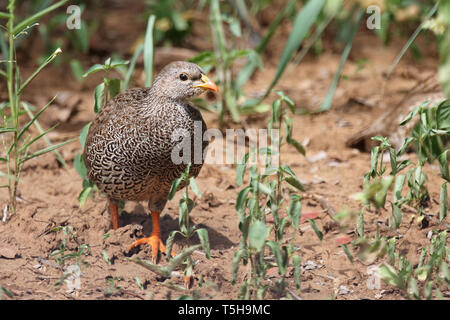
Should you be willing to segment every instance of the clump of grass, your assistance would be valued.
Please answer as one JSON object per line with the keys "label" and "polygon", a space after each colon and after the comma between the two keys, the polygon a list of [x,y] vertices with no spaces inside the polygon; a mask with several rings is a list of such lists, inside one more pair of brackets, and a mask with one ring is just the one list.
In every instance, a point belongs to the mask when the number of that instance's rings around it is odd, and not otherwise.
{"label": "clump of grass", "polygon": [[[373,140],[380,142],[380,146],[375,146],[371,152],[371,170],[365,175],[364,191],[357,196],[365,205],[374,204],[377,209],[385,206],[388,191],[394,186],[393,199],[390,203],[392,208],[392,217],[389,225],[396,230],[400,226],[402,217],[401,207],[405,204],[411,205],[418,211],[418,222],[425,218],[424,211],[430,199],[429,193],[425,185],[427,178],[422,168],[427,161],[431,163],[437,159],[439,164],[441,176],[444,180],[441,186],[441,207],[439,219],[442,221],[447,215],[447,184],[450,180],[447,155],[449,149],[445,149],[444,141],[450,134],[450,101],[446,100],[431,108],[426,108],[429,102],[425,102],[413,110],[400,124],[402,126],[417,118],[417,123],[414,127],[411,136],[406,138],[397,152],[385,137],[374,137]],[[408,160],[398,160],[413,143],[416,146],[419,161],[415,164]],[[384,175],[388,167],[383,165],[383,154],[388,152],[390,159],[390,172],[388,176]],[[408,193],[402,197],[402,191],[407,181]],[[406,175],[398,173],[409,167]]]}
{"label": "clump of grass", "polygon": [[[240,287],[238,298],[243,299],[264,299],[268,289],[267,276],[268,269],[276,266],[280,278],[276,280],[273,288],[278,296],[288,296],[292,297],[292,293],[288,293],[286,280],[288,267],[293,266],[295,280],[297,289],[300,289],[300,267],[301,257],[295,252],[299,249],[294,246],[296,232],[300,223],[301,211],[301,197],[295,192],[304,191],[304,187],[290,167],[282,163],[280,159],[280,148],[286,143],[295,147],[300,153],[305,154],[305,150],[300,143],[292,138],[292,121],[287,114],[287,109],[293,110],[294,106],[292,100],[280,91],[275,91],[280,97],[272,103],[272,116],[268,124],[271,140],[276,143],[274,150],[268,148],[259,151],[267,154],[264,173],[259,174],[257,165],[248,166],[250,154],[246,154],[242,162],[237,166],[236,173],[237,184],[242,185],[245,172],[248,168],[249,176],[249,183],[239,192],[236,202],[236,209],[239,221],[239,229],[242,233],[239,250],[235,253],[232,265],[232,283],[235,284],[240,263],[247,265],[250,261],[250,267],[247,279]],[[283,188],[290,187],[293,191],[290,196],[289,205],[285,205]],[[273,217],[273,227],[268,227],[266,219],[267,213]],[[322,235],[313,220],[309,220],[320,239]],[[273,254],[273,259],[266,255],[266,248]],[[284,139],[279,132],[284,124]],[[281,217],[280,212],[286,210],[287,217]],[[292,233],[287,236],[287,229],[292,226]],[[277,164],[273,163],[272,156],[276,156]]]}
{"label": "clump of grass", "polygon": [[[430,240],[430,244],[426,247],[422,248],[420,259],[418,265],[414,266],[406,257],[395,252],[395,240],[390,242],[388,249],[389,255],[389,263],[381,263],[379,273],[383,281],[390,285],[398,288],[409,298],[419,299],[423,298],[431,300],[434,287],[435,296],[439,299],[443,299],[441,288],[450,286],[450,275],[448,267],[450,252],[450,247],[446,246],[447,238],[447,231],[439,232],[435,231],[433,236]],[[423,286],[423,296],[419,291],[419,284]]]}
{"label": "clump of grass", "polygon": [[[378,209],[385,206],[388,191],[393,187],[393,198],[390,202],[392,210],[392,215],[389,220],[389,226],[393,229],[398,229],[402,221],[402,205],[411,204],[417,211],[417,219],[420,223],[425,217],[425,207],[429,200],[429,193],[425,185],[427,177],[423,172],[423,167],[427,161],[431,163],[437,159],[439,164],[440,174],[444,181],[441,186],[439,220],[443,221],[447,216],[448,208],[447,185],[450,180],[447,155],[449,149],[445,149],[445,141],[450,135],[450,103],[448,99],[431,108],[426,108],[429,102],[425,102],[413,110],[400,124],[401,127],[410,121],[417,120],[410,137],[406,138],[402,146],[396,151],[387,139],[383,137],[375,137],[371,139],[381,143],[373,148],[371,154],[371,170],[365,175],[364,191],[357,196],[366,206],[373,205]],[[429,246],[423,248],[418,266],[414,266],[407,258],[396,251],[396,238],[380,237],[377,224],[377,233],[373,239],[364,235],[363,218],[364,209],[358,217],[357,226],[358,238],[352,243],[359,248],[358,257],[367,263],[371,263],[387,254],[389,259],[389,263],[381,263],[379,271],[379,275],[387,284],[398,288],[409,298],[419,299],[423,297],[427,299],[431,299],[433,290],[437,298],[442,299],[441,287],[450,283],[448,268],[450,249],[447,245],[447,231],[440,232],[435,230]],[[398,159],[414,144],[418,154],[418,160],[416,164],[408,160]],[[383,153],[388,153],[390,158],[390,173],[386,176],[387,166],[383,166]],[[408,190],[405,196],[401,195],[406,181]],[[406,175],[398,173],[409,167]],[[423,296],[418,292],[421,285],[423,286]],[[349,259],[353,257],[348,253]]]}
{"label": "clump of grass", "polygon": [[[82,261],[82,257],[90,254],[90,247],[88,244],[84,244],[78,245],[76,232],[74,230],[72,226],[58,226],[51,230],[54,232],[62,232],[64,236],[62,242],[58,244],[58,249],[54,250],[50,255],[50,257],[54,257],[55,261],[60,265],[61,269],[65,268],[67,260],[76,259],[76,264],[80,267],[85,266],[88,264]],[[77,252],[68,252],[67,244],[68,246],[68,241],[75,241],[77,244]]]}
{"label": "clump of grass", "polygon": [[[62,52],[58,47],[26,80],[22,80],[15,50],[17,40],[29,33],[30,29],[38,25],[36,22],[44,15],[56,9],[68,1],[61,1],[29,17],[18,23],[15,20],[15,0],[10,0],[7,7],[8,12],[2,13],[0,18],[7,19],[7,26],[0,36],[0,45],[4,59],[0,63],[5,64],[6,70],[0,69],[0,74],[5,80],[7,84],[8,96],[8,101],[3,103],[0,112],[3,122],[0,128],[0,132],[2,135],[2,145],[4,149],[4,156],[0,158],[0,161],[6,164],[7,172],[0,175],[7,178],[8,182],[0,187],[8,188],[9,194],[9,205],[12,212],[16,212],[16,200],[21,173],[24,163],[29,160],[55,150],[72,141],[71,140],[55,145],[51,145],[47,139],[48,147],[36,151],[32,150],[35,144],[45,138],[45,135],[52,131],[55,127],[43,131],[38,124],[37,120],[40,116],[55,99],[51,100],[33,116],[28,106],[21,101],[22,94],[29,84],[37,77],[39,73],[57,57]],[[34,137],[29,136],[29,128],[33,125],[37,126],[41,133]],[[25,125],[21,126],[20,121],[27,112],[31,119]],[[7,43],[3,40],[7,38]],[[10,135],[5,138],[5,134]],[[8,105],[9,109],[4,108]]]}

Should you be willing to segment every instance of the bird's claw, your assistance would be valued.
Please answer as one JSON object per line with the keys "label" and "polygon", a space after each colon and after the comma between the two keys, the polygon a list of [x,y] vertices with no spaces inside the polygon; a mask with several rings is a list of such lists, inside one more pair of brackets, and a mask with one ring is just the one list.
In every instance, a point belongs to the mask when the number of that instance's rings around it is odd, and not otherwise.
{"label": "bird's claw", "polygon": [[[151,246],[152,250],[152,259],[154,263],[157,263],[158,256],[159,252],[165,253],[166,255],[167,250],[159,235],[154,234],[149,237],[142,238],[134,242],[129,246],[128,251],[143,244],[147,244]],[[175,256],[172,250],[171,253],[171,257]]]}

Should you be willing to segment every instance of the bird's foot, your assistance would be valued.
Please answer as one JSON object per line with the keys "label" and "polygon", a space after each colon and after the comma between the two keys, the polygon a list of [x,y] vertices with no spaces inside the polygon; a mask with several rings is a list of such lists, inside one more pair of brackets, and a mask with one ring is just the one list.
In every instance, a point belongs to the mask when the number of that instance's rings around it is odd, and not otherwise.
{"label": "bird's foot", "polygon": [[[152,259],[154,263],[157,263],[158,260],[157,260],[159,252],[165,253],[166,255],[167,250],[164,244],[161,239],[160,235],[154,234],[153,234],[149,237],[141,238],[130,245],[128,250],[130,251],[132,248],[140,246],[142,244],[147,244],[151,246],[152,250]],[[171,253],[171,257],[175,256],[172,250]]]}

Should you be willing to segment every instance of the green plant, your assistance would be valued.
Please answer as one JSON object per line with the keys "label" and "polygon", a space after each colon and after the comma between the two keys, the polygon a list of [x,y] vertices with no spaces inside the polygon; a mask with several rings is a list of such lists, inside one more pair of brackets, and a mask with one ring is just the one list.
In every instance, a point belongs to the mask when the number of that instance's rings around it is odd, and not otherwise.
{"label": "green plant", "polygon": [[[249,167],[249,182],[238,194],[236,202],[236,209],[239,221],[239,229],[242,233],[239,250],[235,252],[232,267],[232,283],[235,284],[240,261],[246,266],[250,260],[250,267],[247,279],[240,287],[238,297],[242,299],[263,299],[270,285],[266,281],[267,269],[277,267],[280,278],[276,280],[274,289],[279,296],[288,295],[286,288],[287,267],[293,265],[296,288],[300,289],[300,258],[294,245],[295,237],[300,221],[301,211],[301,197],[295,193],[291,194],[289,204],[285,206],[283,186],[289,186],[295,190],[304,191],[304,187],[290,167],[282,163],[280,157],[280,147],[286,143],[293,145],[300,153],[305,154],[303,146],[292,138],[292,120],[287,116],[286,107],[293,110],[294,106],[292,100],[280,91],[275,91],[280,97],[272,103],[272,116],[268,124],[271,139],[276,148],[265,148],[265,150],[259,150],[267,155],[264,174],[259,174],[257,164]],[[236,168],[236,179],[238,186],[242,185],[244,176],[251,154],[248,152]],[[272,214],[274,226],[269,228],[266,223],[266,212]],[[310,224],[321,239],[322,234],[311,218]],[[290,225],[294,229],[289,238],[285,240],[285,235]],[[274,257],[273,260],[264,254],[267,247],[272,253]],[[286,210],[287,217],[281,217],[280,210]],[[284,124],[285,139],[279,132]],[[276,157],[277,164],[273,164],[272,156]],[[274,240],[269,240],[271,233]]]}
{"label": "green plant", "polygon": [[0,300],[4,299],[3,298],[3,294],[4,294],[10,298],[14,297],[13,296],[12,292],[8,289],[0,285]]}
{"label": "green plant", "polygon": [[56,262],[60,265],[61,269],[63,269],[66,263],[66,260],[75,259],[78,266],[86,265],[88,263],[82,262],[82,257],[90,254],[90,246],[87,244],[82,244],[77,246],[77,251],[73,252],[67,253],[67,247],[68,241],[74,240],[73,241],[77,242],[76,237],[76,233],[72,226],[60,226],[52,229],[53,232],[57,232],[61,231],[64,235],[63,241],[58,244],[58,249],[54,250],[49,256],[54,257]]}
{"label": "green plant", "polygon": [[147,0],[147,6],[150,14],[155,16],[156,20],[155,29],[155,37],[156,43],[163,42],[165,45],[170,44],[178,45],[182,43],[191,32],[192,26],[193,10],[189,8],[193,6],[193,0],[186,1],[164,0]]}
{"label": "green plant", "polygon": [[404,256],[398,254],[395,250],[395,242],[393,242],[393,248],[390,249],[390,263],[384,263],[380,265],[379,273],[383,281],[390,285],[398,288],[409,298],[420,299],[422,296],[419,292],[419,283],[423,286],[423,297],[431,300],[433,288],[437,299],[444,299],[441,291],[442,285],[450,286],[450,276],[448,266],[450,255],[450,247],[446,246],[447,231],[443,231],[434,235],[429,246],[422,248],[419,264],[415,266]]}
{"label": "green plant", "polygon": [[[371,139],[377,141],[381,144],[371,149],[371,169],[364,177],[364,191],[356,196],[366,205],[373,203],[377,209],[384,207],[387,195],[394,181],[393,201],[391,201],[392,215],[390,226],[396,229],[400,226],[402,215],[401,208],[403,204],[410,204],[419,212],[418,221],[424,219],[423,210],[429,200],[429,194],[425,185],[426,176],[423,170],[424,164],[438,159],[441,175],[444,180],[441,186],[441,203],[440,218],[441,222],[447,215],[447,184],[450,180],[447,156],[448,151],[445,147],[444,141],[450,136],[450,103],[448,99],[431,108],[427,108],[428,102],[425,102],[410,112],[400,124],[400,127],[417,118],[417,123],[413,128],[411,136],[406,138],[397,152],[385,137],[375,137]],[[418,163],[414,164],[408,160],[398,160],[413,143],[416,147],[418,155]],[[388,166],[383,166],[383,157],[384,153],[389,153],[391,171],[388,177],[383,176]],[[406,180],[409,191],[406,196],[402,196],[402,191]],[[406,167],[410,167],[405,176],[398,173]],[[375,180],[370,182],[370,178]]]}
{"label": "green plant", "polygon": [[[2,103],[3,106],[9,106],[9,110],[4,108],[0,109],[0,114],[3,121],[0,130],[5,157],[0,158],[0,161],[5,163],[7,168],[7,173],[0,174],[8,179],[8,184],[0,186],[9,189],[9,205],[13,214],[16,209],[16,196],[21,173],[24,163],[29,160],[56,149],[74,140],[71,140],[44,148],[37,151],[32,151],[32,146],[56,127],[43,131],[35,137],[29,137],[28,130],[31,125],[37,125],[37,119],[53,101],[53,98],[22,127],[19,120],[25,114],[24,109],[30,114],[30,110],[26,109],[21,101],[21,95],[28,85],[33,81],[43,68],[49,64],[61,53],[61,49],[56,49],[26,80],[22,81],[16,57],[15,47],[17,39],[27,34],[30,29],[37,25],[36,23],[41,17],[66,3],[68,1],[61,1],[51,6],[44,9],[16,24],[15,17],[15,0],[10,0],[7,8],[8,12],[1,12],[0,19],[7,19],[7,24],[6,31],[0,35],[0,46],[4,60],[0,62],[6,64],[6,70],[0,69],[0,75],[6,80],[8,91],[8,102]],[[8,133],[12,136],[6,138],[4,133]],[[8,44],[3,40],[7,38]]]}

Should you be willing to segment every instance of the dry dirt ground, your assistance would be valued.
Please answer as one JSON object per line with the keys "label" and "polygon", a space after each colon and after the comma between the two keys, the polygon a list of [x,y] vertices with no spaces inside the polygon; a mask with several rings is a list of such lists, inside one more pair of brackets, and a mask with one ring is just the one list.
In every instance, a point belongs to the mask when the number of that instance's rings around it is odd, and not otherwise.
{"label": "dry dirt ground", "polygon": [[[81,186],[81,179],[73,167],[74,156],[81,151],[79,143],[74,141],[60,151],[70,167],[66,169],[59,166],[54,155],[49,154],[30,161],[25,166],[21,179],[17,213],[0,224],[0,247],[8,258],[0,256],[0,284],[12,291],[14,299],[173,299],[193,291],[182,291],[183,277],[164,279],[124,258],[132,256],[150,260],[151,252],[146,246],[129,253],[126,249],[135,238],[150,234],[152,226],[144,204],[128,203],[120,217],[120,229],[112,231],[105,198],[98,195],[80,208],[77,199]],[[329,215],[311,195],[322,196],[335,211],[347,208],[360,211],[362,205],[351,196],[362,190],[363,175],[370,169],[370,154],[345,147],[345,140],[372,122],[375,118],[401,99],[418,80],[408,75],[437,71],[437,56],[433,50],[426,50],[425,58],[420,63],[406,56],[388,83],[383,82],[382,75],[401,48],[402,42],[384,48],[375,36],[363,31],[357,35],[351,55],[343,73],[348,76],[340,82],[331,111],[323,114],[294,116],[294,138],[307,144],[307,157],[302,156],[289,146],[283,148],[282,161],[290,166],[307,188],[302,213],[319,212],[316,222],[322,230],[331,222]],[[196,282],[192,290],[198,290],[202,299],[237,299],[239,285],[247,275],[247,267],[240,267],[237,285],[231,285],[231,261],[239,246],[240,233],[234,206],[239,189],[235,182],[235,168],[230,165],[206,165],[196,180],[203,194],[191,213],[192,224],[208,229],[211,248],[211,260],[199,252],[194,253],[196,275],[204,278],[209,284],[200,288]],[[357,260],[351,264],[336,240],[340,231],[327,227],[321,242],[307,222],[301,225],[296,239],[302,259],[301,290],[297,294],[304,299],[327,299],[333,296],[337,299],[404,299],[400,292],[382,284],[377,288],[368,288],[369,266]],[[93,89],[102,76],[93,76],[81,84],[72,79],[67,67],[58,66],[45,70],[24,97],[38,106],[44,105],[46,100],[58,93],[61,98],[42,116],[42,126],[49,127],[57,122],[62,123],[50,137],[54,143],[77,136],[82,126],[93,119]],[[386,223],[391,210],[367,211],[365,215],[365,230],[374,235],[378,222],[382,235],[399,236],[398,247],[413,263],[418,261],[420,249],[429,242],[426,236],[430,230],[448,228],[448,220],[440,225],[437,221],[440,182],[438,165],[425,165],[432,204],[426,211],[431,217],[429,227],[419,228],[413,212],[405,212],[403,222],[397,233],[389,230]],[[292,97],[298,108],[314,109],[320,104],[335,72],[340,56],[340,47],[331,46],[319,57],[308,56],[298,67],[289,69],[277,87]],[[82,257],[80,290],[71,291],[65,283],[57,284],[64,272],[50,255],[62,242],[67,237],[67,253],[74,253],[83,243],[90,246],[90,254]],[[272,42],[270,55],[265,57],[266,70],[256,74],[244,89],[251,95],[266,88],[275,71],[281,44]],[[178,228],[178,196],[166,206],[161,220],[163,242],[171,231]],[[269,116],[265,114],[246,118],[247,126],[256,128],[264,126]],[[199,241],[194,237],[188,241],[177,236],[173,249],[178,252]],[[76,235],[66,237],[62,231],[51,231],[57,226],[72,226]],[[203,113],[209,128],[217,127],[216,114]],[[7,192],[2,188],[0,201],[2,211],[7,201]],[[137,86],[142,85],[142,66],[138,66]],[[363,68],[358,68],[358,59],[368,59]],[[278,273],[269,271],[270,280],[274,281]],[[290,288],[295,291],[292,275],[288,280]],[[102,253],[107,253],[112,263],[108,265]],[[66,261],[65,266],[77,263],[75,258]],[[145,23],[133,24],[143,30]],[[118,15],[117,9],[111,9],[111,15]],[[31,63],[22,72],[33,69]],[[271,103],[275,96],[270,96],[266,102]],[[125,15],[122,19],[131,19],[133,15]],[[142,283],[143,289],[138,286],[136,278]],[[314,159],[319,152],[325,156]],[[369,101],[362,105],[354,101]],[[372,266],[383,262],[377,259]],[[275,298],[270,291],[267,298]],[[408,154],[413,162],[416,156]],[[166,265],[165,258],[159,264]]]}

